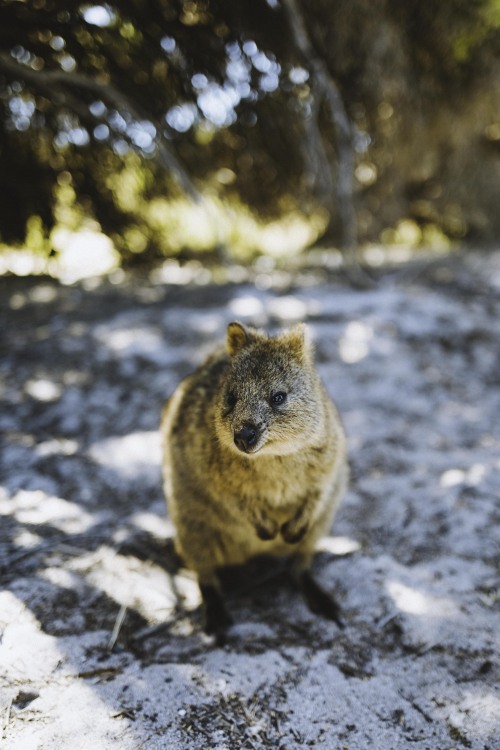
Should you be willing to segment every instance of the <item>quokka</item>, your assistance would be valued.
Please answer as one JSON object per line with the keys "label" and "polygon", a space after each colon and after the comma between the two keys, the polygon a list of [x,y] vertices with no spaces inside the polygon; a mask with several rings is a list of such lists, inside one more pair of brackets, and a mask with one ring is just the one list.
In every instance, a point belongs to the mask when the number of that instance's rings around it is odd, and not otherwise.
{"label": "quokka", "polygon": [[255,556],[269,555],[290,557],[290,569],[311,610],[342,624],[339,608],[333,597],[321,588],[309,571],[318,538],[328,533],[348,479],[345,435],[336,409],[317,373],[305,326],[301,325],[272,338],[260,331],[234,322],[228,325],[226,344],[218,349],[191,375],[180,384],[167,403],[162,415],[164,485],[170,514],[176,529],[176,547],[185,564],[197,574],[205,610],[205,630],[221,638],[232,621],[221,595],[218,573],[222,567],[243,564]]}

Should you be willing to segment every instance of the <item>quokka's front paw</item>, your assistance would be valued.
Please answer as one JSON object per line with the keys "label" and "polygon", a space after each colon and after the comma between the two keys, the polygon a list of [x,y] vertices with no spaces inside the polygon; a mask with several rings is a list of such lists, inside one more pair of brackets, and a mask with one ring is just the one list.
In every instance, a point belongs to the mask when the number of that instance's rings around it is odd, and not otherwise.
{"label": "quokka's front paw", "polygon": [[264,541],[268,541],[272,540],[276,538],[279,532],[279,528],[278,523],[271,519],[261,519],[255,524],[255,528],[257,535],[260,539]]}
{"label": "quokka's front paw", "polygon": [[292,519],[284,524],[281,528],[281,533],[285,542],[289,544],[296,544],[302,540],[307,534],[309,527],[308,523],[300,523],[300,520],[296,519]]}

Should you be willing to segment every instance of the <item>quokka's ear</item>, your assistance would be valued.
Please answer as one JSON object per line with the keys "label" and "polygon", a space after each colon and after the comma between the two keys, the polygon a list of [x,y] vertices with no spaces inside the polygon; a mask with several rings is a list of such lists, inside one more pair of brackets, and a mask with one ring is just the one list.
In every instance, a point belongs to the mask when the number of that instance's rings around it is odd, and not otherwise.
{"label": "quokka's ear", "polygon": [[300,323],[284,333],[282,339],[293,356],[301,362],[309,362],[313,356],[313,347],[311,342],[308,328],[304,323]]}
{"label": "quokka's ear", "polygon": [[247,328],[242,324],[238,322],[230,322],[227,328],[227,335],[226,342],[227,350],[230,356],[234,356],[250,344],[256,339],[256,332],[252,329]]}

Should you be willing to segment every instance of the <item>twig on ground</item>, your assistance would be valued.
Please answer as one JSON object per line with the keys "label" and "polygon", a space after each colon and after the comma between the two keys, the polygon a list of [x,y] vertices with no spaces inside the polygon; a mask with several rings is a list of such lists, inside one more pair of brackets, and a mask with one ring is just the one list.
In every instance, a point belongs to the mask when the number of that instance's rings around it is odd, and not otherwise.
{"label": "twig on ground", "polygon": [[127,612],[127,608],[125,605],[121,605],[120,609],[117,615],[113,629],[110,639],[108,643],[108,651],[112,651],[117,641]]}
{"label": "twig on ground", "polygon": [[5,738],[5,733],[8,728],[10,721],[13,700],[12,697],[6,707],[5,715],[4,719],[2,723],[2,733]]}

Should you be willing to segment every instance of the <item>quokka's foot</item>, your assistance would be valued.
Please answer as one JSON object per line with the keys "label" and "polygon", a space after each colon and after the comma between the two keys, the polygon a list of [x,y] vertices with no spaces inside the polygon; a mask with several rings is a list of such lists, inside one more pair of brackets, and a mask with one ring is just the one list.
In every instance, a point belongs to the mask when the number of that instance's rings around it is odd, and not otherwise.
{"label": "quokka's foot", "polygon": [[301,592],[304,597],[309,608],[312,612],[335,622],[339,628],[343,629],[345,626],[340,607],[333,597],[320,586],[309,571],[302,571],[297,578]]}
{"label": "quokka's foot", "polygon": [[232,625],[233,621],[231,616],[225,606],[222,596],[215,586],[207,585],[200,587],[202,595],[204,611],[204,622],[203,626],[206,633],[215,636],[218,645],[222,645],[225,641],[227,629]]}

